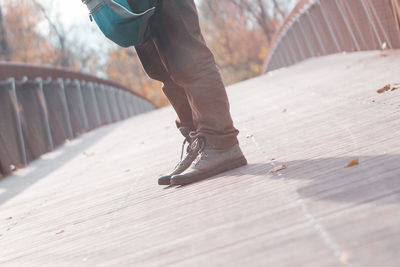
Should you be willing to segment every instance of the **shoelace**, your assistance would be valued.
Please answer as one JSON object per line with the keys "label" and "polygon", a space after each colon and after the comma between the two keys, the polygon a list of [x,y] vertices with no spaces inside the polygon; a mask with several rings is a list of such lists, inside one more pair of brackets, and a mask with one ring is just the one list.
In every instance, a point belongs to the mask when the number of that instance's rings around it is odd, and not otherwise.
{"label": "shoelace", "polygon": [[198,155],[202,153],[204,149],[206,144],[206,140],[205,137],[201,136],[197,136],[195,140],[192,142],[191,146],[191,150],[196,151]]}
{"label": "shoelace", "polygon": [[[186,143],[189,143],[188,150],[190,148],[191,146],[189,140],[188,142],[188,137],[187,139],[186,137],[182,145],[181,155],[180,159],[182,162],[184,152],[184,148]],[[188,152],[190,151],[186,151]]]}
{"label": "shoelace", "polygon": [[[183,159],[184,149],[186,143],[190,143],[187,149],[188,154],[189,153],[196,150],[197,154],[201,154],[203,151],[205,147],[206,141],[205,137],[195,132],[191,132],[187,138],[183,141],[181,153],[181,160]],[[190,141],[193,140],[192,142]]]}

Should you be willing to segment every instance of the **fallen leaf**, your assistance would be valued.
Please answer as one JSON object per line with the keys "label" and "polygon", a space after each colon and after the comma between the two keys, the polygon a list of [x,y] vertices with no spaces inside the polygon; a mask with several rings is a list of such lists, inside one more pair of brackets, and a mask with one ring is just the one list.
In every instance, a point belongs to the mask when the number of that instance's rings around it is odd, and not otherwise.
{"label": "fallen leaf", "polygon": [[340,256],[340,261],[343,263],[347,263],[349,260],[349,254],[346,252],[342,252]]}
{"label": "fallen leaf", "polygon": [[270,170],[268,173],[271,174],[278,172],[287,168],[287,166],[285,165],[280,165]]}
{"label": "fallen leaf", "polygon": [[353,160],[349,163],[347,164],[345,168],[348,168],[359,164],[359,160],[358,159],[354,159],[356,160]]}
{"label": "fallen leaf", "polygon": [[9,167],[10,171],[15,171],[17,169],[15,165],[11,164]]}
{"label": "fallen leaf", "polygon": [[377,89],[377,93],[381,94],[385,92],[390,90],[391,89],[391,85],[389,84],[386,85],[382,88],[378,90]]}
{"label": "fallen leaf", "polygon": [[62,230],[58,232],[57,231],[56,235],[63,233],[64,233],[64,230]]}

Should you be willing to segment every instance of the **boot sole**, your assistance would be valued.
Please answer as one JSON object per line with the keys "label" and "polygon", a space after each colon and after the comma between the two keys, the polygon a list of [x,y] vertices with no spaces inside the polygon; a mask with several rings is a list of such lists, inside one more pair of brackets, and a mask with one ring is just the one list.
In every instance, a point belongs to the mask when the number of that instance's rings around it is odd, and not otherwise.
{"label": "boot sole", "polygon": [[170,185],[170,183],[171,177],[167,178],[167,176],[163,176],[163,177],[158,179],[158,184],[161,185]]}
{"label": "boot sole", "polygon": [[244,156],[240,158],[239,158],[228,163],[221,164],[221,166],[207,172],[202,173],[194,176],[188,177],[186,177],[182,176],[177,179],[173,176],[170,180],[170,185],[178,186],[181,185],[185,185],[203,180],[224,172],[238,168],[247,165],[247,161],[245,157]]}

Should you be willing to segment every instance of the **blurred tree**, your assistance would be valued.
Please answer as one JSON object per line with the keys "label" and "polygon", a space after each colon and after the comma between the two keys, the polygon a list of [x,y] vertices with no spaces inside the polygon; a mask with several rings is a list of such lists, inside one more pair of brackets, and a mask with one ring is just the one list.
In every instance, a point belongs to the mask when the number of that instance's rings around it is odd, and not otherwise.
{"label": "blurred tree", "polygon": [[246,12],[249,16],[249,20],[258,25],[263,32],[269,44],[271,42],[274,35],[277,29],[286,16],[288,12],[288,7],[291,0],[228,0],[232,3]]}
{"label": "blurred tree", "polygon": [[103,70],[104,66],[100,62],[99,53],[92,48],[91,48],[83,41],[75,35],[72,28],[66,29],[66,26],[59,20],[57,16],[54,16],[52,9],[55,6],[44,6],[37,0],[31,0],[35,5],[41,14],[43,20],[47,23],[49,31],[46,35],[49,37],[52,42],[52,46],[55,51],[55,55],[51,63],[52,65],[71,69],[78,71],[85,72],[93,74],[97,74]]}
{"label": "blurred tree", "polygon": [[[51,16],[52,11],[51,8],[46,8],[36,0],[3,0],[2,4],[4,8],[4,16],[2,21],[0,15],[0,56],[5,60],[35,64],[50,65],[57,67],[62,67],[93,74],[97,74],[103,72],[105,64],[101,64],[99,53],[82,41],[70,30],[66,30],[65,26],[55,16]],[[6,58],[3,53],[8,53]]]}
{"label": "blurred tree", "polygon": [[288,3],[293,2],[289,0],[221,0],[217,1],[209,0],[202,0],[200,4],[200,9],[201,21],[204,35],[210,48],[214,53],[218,65],[220,69],[225,83],[230,84],[253,77],[260,74],[273,37],[282,22],[288,11]]}
{"label": "blurred tree", "polygon": [[55,46],[56,52],[57,57],[53,59],[53,65],[68,68],[74,67],[75,63],[74,57],[72,52],[68,43],[68,38],[67,33],[63,24],[58,21],[52,19],[49,14],[51,12],[41,4],[35,0],[32,1],[47,23],[50,29],[50,34],[54,36],[57,41],[57,45]]}
{"label": "blurred tree", "polygon": [[35,64],[42,64],[43,62],[47,62],[54,57],[55,52],[48,41],[41,35],[39,33],[37,29],[38,23],[41,21],[39,12],[32,1],[15,0],[13,1],[7,1],[4,5],[4,10],[3,23],[5,34],[1,36],[12,49],[7,58],[9,60],[20,62],[25,62]]}
{"label": "blurred tree", "polygon": [[4,23],[3,16],[2,8],[0,6],[0,60],[9,60],[11,53],[10,46],[9,48],[8,41],[6,31]]}
{"label": "blurred tree", "polygon": [[[226,84],[231,84],[260,74],[267,55],[269,46],[272,39],[287,11],[287,3],[292,0],[201,0],[200,5],[200,13],[203,32],[211,49],[215,54],[216,60]],[[149,79],[142,69],[139,61],[134,51],[120,48],[115,48],[109,55],[106,72],[108,77],[129,87],[133,87],[138,93],[151,100],[158,106],[162,106],[168,103],[160,88],[160,84]]]}
{"label": "blurred tree", "polygon": [[117,47],[110,52],[106,69],[106,71],[108,78],[124,85],[131,89],[136,93],[152,101],[156,106],[160,107],[168,105],[168,101],[162,92],[161,87],[161,83],[150,79],[144,71],[134,49],[126,49]]}
{"label": "blurred tree", "polygon": [[[150,99],[158,106],[162,106],[168,103],[161,91],[160,83],[150,80],[144,72],[138,59],[133,49],[124,49],[114,46],[110,49],[107,42],[101,42],[97,48],[91,48],[71,27],[67,29],[58,19],[50,6],[43,6],[39,0],[0,0],[2,7],[0,11],[0,59],[39,64],[44,64],[72,69],[102,76],[123,84],[130,88],[139,94]],[[273,36],[287,12],[287,3],[293,0],[200,0],[199,7],[203,32],[221,70],[225,83],[230,84],[260,74]]]}
{"label": "blurred tree", "polygon": [[[54,14],[50,6],[43,6],[38,0],[2,0],[1,3],[5,10],[0,15],[0,59],[11,61],[54,66],[61,67],[102,76],[123,84],[137,93],[151,100],[159,106],[165,106],[168,102],[161,92],[159,83],[150,80],[142,70],[140,64],[133,51],[120,48],[111,49],[105,49],[107,42],[98,45],[94,50],[81,37],[73,32],[73,27],[67,30]],[[4,19],[1,15],[4,13]]]}

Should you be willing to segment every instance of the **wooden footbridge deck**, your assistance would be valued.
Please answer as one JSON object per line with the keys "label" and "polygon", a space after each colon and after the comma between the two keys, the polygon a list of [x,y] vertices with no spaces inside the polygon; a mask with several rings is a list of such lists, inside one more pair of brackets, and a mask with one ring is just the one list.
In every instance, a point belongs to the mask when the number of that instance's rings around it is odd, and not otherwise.
{"label": "wooden footbridge deck", "polygon": [[[89,133],[40,159],[29,166],[0,181],[0,266],[317,266],[400,266],[400,50],[383,52],[377,51],[335,55],[311,60],[232,86],[228,90],[236,126],[241,130],[240,141],[249,162],[247,166],[192,185],[178,188],[165,188],[157,185],[156,176],[168,171],[179,157],[181,138],[172,125],[175,115],[171,108],[154,111]],[[287,168],[272,174],[269,170],[285,164]],[[378,95],[377,90],[390,85],[390,90]],[[344,166],[357,159],[358,164],[348,168]]]}

